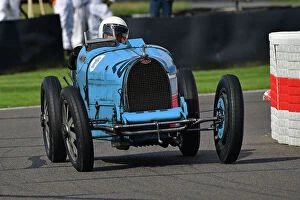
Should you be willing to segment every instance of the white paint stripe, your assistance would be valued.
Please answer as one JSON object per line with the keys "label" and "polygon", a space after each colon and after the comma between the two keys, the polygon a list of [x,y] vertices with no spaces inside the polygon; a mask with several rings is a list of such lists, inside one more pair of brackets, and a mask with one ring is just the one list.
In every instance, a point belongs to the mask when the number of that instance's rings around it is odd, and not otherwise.
{"label": "white paint stripe", "polygon": [[5,108],[0,108],[0,111],[13,110],[29,109],[32,108],[38,108],[41,106],[30,106],[26,107],[19,107]]}
{"label": "white paint stripe", "polygon": [[[247,94],[258,93],[263,93],[267,91],[268,90],[270,89],[262,89],[260,90],[255,90],[243,91],[243,94]],[[198,96],[208,96],[215,95],[215,93],[207,93],[203,94],[198,94]]]}
{"label": "white paint stripe", "polygon": [[[34,108],[38,108],[41,106],[39,105],[35,106],[21,107],[3,108],[0,108],[0,111],[13,110],[27,109]],[[243,91],[243,93],[253,93],[262,92],[262,93],[266,91],[268,89],[265,89],[261,90],[255,90],[247,91]],[[208,96],[215,95],[215,93],[208,93],[204,94],[198,94],[198,96]]]}

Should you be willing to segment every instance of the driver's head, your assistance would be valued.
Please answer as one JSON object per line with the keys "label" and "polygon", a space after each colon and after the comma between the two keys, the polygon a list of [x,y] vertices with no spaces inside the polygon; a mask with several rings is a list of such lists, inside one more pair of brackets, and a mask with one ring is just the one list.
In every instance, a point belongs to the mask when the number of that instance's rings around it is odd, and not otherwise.
{"label": "driver's head", "polygon": [[99,27],[99,37],[102,38],[116,38],[117,41],[121,43],[125,44],[128,38],[129,32],[126,22],[122,19],[118,17],[114,16],[106,18],[102,21]]}

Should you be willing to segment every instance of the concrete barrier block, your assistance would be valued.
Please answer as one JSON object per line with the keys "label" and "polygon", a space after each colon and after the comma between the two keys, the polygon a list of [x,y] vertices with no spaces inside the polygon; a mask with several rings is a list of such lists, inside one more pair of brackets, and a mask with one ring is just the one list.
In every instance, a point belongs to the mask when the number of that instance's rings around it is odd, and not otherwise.
{"label": "concrete barrier block", "polygon": [[287,66],[288,61],[284,60],[277,60],[273,61],[276,63],[278,69],[289,69],[288,64]]}
{"label": "concrete barrier block", "polygon": [[270,51],[273,51],[274,53],[275,49],[275,45],[271,42],[270,41],[269,46]]}
{"label": "concrete barrier block", "polygon": [[290,106],[296,105],[294,106],[299,106],[300,104],[300,94],[296,95],[298,94],[292,95],[294,94],[289,94],[288,97],[288,102],[292,105]]}
{"label": "concrete barrier block", "polygon": [[289,111],[292,112],[300,112],[300,104],[294,103],[289,103]]}
{"label": "concrete barrier block", "polygon": [[279,134],[277,134],[277,139],[275,139],[279,142],[278,143],[284,144],[288,144],[288,138],[289,140],[288,136],[280,134],[280,131],[279,133],[278,131]]}
{"label": "concrete barrier block", "polygon": [[[288,67],[288,69],[293,69],[298,70],[296,69],[300,70],[300,62],[295,62],[285,61],[285,65],[289,66]],[[300,78],[299,76],[298,78]]]}
{"label": "concrete barrier block", "polygon": [[300,53],[300,47],[299,45],[289,44],[280,44],[276,47],[276,51],[279,52],[283,52],[296,53]]}
{"label": "concrete barrier block", "polygon": [[278,120],[278,126],[282,128],[282,130],[283,128],[286,134],[287,132],[288,131],[284,129],[290,128],[289,127],[289,120],[287,119],[282,119]]}
{"label": "concrete barrier block", "polygon": [[300,146],[300,138],[291,138],[290,136],[288,143],[290,145]]}
{"label": "concrete barrier block", "polygon": [[300,32],[298,31],[290,31],[286,32],[274,32],[269,34],[269,41],[272,42],[270,43],[275,45],[278,44],[297,45],[300,45]]}
{"label": "concrete barrier block", "polygon": [[278,76],[276,67],[270,66],[270,74],[271,74],[276,77]]}
{"label": "concrete barrier block", "polygon": [[289,88],[290,87],[295,87],[295,89],[300,87],[300,79],[294,79],[290,78],[288,81]]}
{"label": "concrete barrier block", "polygon": [[287,77],[288,75],[288,69],[283,69],[277,68],[277,76],[280,77]]}
{"label": "concrete barrier block", "polygon": [[272,107],[271,106],[270,113],[271,111],[271,116],[276,117],[278,120],[278,116],[277,118],[278,114],[278,110],[276,108]]}
{"label": "concrete barrier block", "polygon": [[271,45],[272,49],[269,51],[270,57],[270,59],[275,60],[276,60],[276,55],[275,50],[273,46],[274,45]]}
{"label": "concrete barrier block", "polygon": [[270,90],[271,114],[271,132],[272,138],[276,140],[280,143],[300,146],[300,30],[295,32],[277,32],[269,34],[270,45],[270,84],[271,92]]}
{"label": "concrete barrier block", "polygon": [[288,69],[288,73],[287,77],[290,78],[295,78],[295,79],[300,77],[300,68],[298,69],[290,69],[292,68]]}
{"label": "concrete barrier block", "polygon": [[289,128],[288,131],[288,136],[291,138],[296,138],[300,139],[300,130],[299,129],[295,129]]}
{"label": "concrete barrier block", "polygon": [[289,118],[290,120],[299,121],[300,123],[300,113],[298,112],[289,112]]}
{"label": "concrete barrier block", "polygon": [[271,130],[271,136],[272,138],[277,140],[279,136],[277,128],[276,130],[275,127],[272,127]]}
{"label": "concrete barrier block", "polygon": [[270,65],[274,67],[275,69],[277,64],[276,62],[276,59],[274,58],[275,59],[270,58]]}
{"label": "concrete barrier block", "polygon": [[278,60],[282,60],[294,62],[298,62],[300,61],[300,57],[299,53],[295,53],[281,52],[276,52],[276,59]]}
{"label": "concrete barrier block", "polygon": [[289,111],[285,110],[278,110],[277,113],[278,120],[279,118],[280,120],[283,119],[289,119]]}
{"label": "concrete barrier block", "polygon": [[300,129],[300,121],[289,120],[289,126],[287,126],[291,129]]}

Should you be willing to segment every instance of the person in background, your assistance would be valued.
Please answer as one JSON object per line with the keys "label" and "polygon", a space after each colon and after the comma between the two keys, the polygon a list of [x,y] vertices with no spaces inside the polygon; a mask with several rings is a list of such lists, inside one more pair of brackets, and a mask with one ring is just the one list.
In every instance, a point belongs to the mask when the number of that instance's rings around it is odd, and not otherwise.
{"label": "person in background", "polygon": [[173,0],[150,0],[150,17],[159,17],[160,15],[160,11],[162,8],[162,16],[165,17],[170,17],[172,14],[172,8]]}
{"label": "person in background", "polygon": [[87,27],[89,27],[89,32],[93,34],[93,35],[97,35],[98,31],[98,26],[104,18],[112,16],[112,12],[109,7],[114,0],[105,0],[105,3],[101,0],[51,0],[54,8],[54,13],[59,14],[62,28],[63,47],[65,51],[65,54],[69,54],[73,48],[83,45],[84,41],[83,32],[87,31]]}
{"label": "person in background", "polygon": [[83,44],[83,32],[86,31],[87,25],[87,20],[89,15],[88,12],[88,6],[89,0],[50,0],[52,3],[54,9],[54,13],[60,15],[60,21],[62,29],[62,34],[63,46],[65,54],[68,55],[72,49]]}
{"label": "person in background", "polygon": [[60,21],[62,29],[62,36],[63,48],[66,55],[67,55],[71,52],[72,48],[72,43],[71,38],[72,40],[73,18],[73,14],[74,12],[72,0],[50,0],[50,1],[52,4],[54,9],[54,13],[59,15],[60,17]]}
{"label": "person in background", "polygon": [[73,4],[74,13],[73,14],[73,26],[72,33],[73,33],[71,41],[72,43],[72,47],[75,48],[75,47],[83,45],[84,41],[83,33],[88,30],[87,29],[89,16],[89,0],[72,0]]}
{"label": "person in background", "polygon": [[110,8],[110,6],[113,2],[114,4],[114,0],[90,0],[89,9],[89,13],[90,15],[88,20],[89,30],[90,34],[92,38],[96,38],[98,34],[98,28],[100,23],[106,18],[113,16],[113,14]]}
{"label": "person in background", "polygon": [[9,20],[15,20],[20,18],[20,11],[19,7],[20,5],[20,0],[0,0],[0,21]]}

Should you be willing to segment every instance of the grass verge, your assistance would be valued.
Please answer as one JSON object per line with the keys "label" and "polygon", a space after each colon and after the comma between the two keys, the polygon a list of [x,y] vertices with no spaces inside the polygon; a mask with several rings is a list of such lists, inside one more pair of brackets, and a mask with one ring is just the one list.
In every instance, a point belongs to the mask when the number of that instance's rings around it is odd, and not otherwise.
{"label": "grass verge", "polygon": [[67,68],[62,69],[61,67],[56,69],[38,70],[39,71],[19,73],[7,75],[0,75],[0,108],[16,107],[21,106],[31,106],[40,104],[40,89],[43,78],[47,76],[53,75],[58,77],[62,85],[66,85],[62,77],[67,76],[68,70]]}
{"label": "grass verge", "polygon": [[196,80],[197,88],[199,93],[209,93],[214,92],[220,79],[222,75],[227,74],[234,74],[239,78],[243,91],[249,90],[253,90],[266,89],[270,87],[269,74],[270,73],[269,69],[269,65],[259,65],[261,66],[238,67],[228,69],[224,69],[199,71],[193,71]]}
{"label": "grass verge", "polygon": [[[40,88],[42,81],[45,76],[53,75],[58,77],[63,87],[67,85],[63,79],[63,76],[69,77],[68,76],[69,69],[65,68],[57,68],[53,69],[45,69],[32,72],[20,73],[5,75],[0,75],[0,108],[16,107],[21,106],[27,106],[40,105]],[[196,81],[199,94],[200,93],[214,93],[219,80],[223,74],[234,74],[238,76],[240,80],[242,87],[244,91],[249,90],[265,89],[269,88],[269,65],[261,65],[263,66],[247,67],[237,67],[229,69],[211,70],[207,70],[203,71],[201,70],[193,71]]]}

